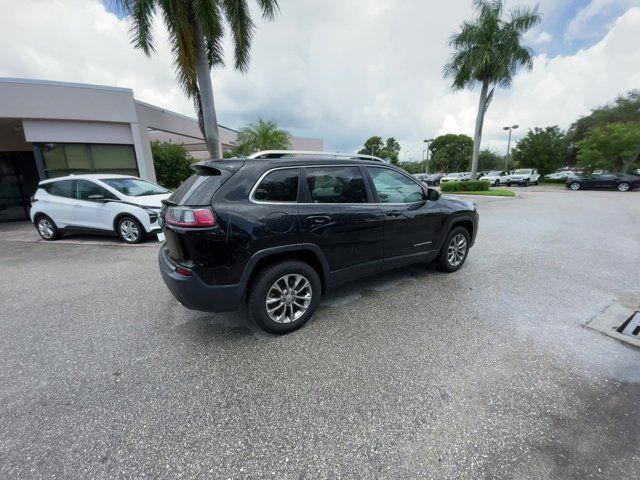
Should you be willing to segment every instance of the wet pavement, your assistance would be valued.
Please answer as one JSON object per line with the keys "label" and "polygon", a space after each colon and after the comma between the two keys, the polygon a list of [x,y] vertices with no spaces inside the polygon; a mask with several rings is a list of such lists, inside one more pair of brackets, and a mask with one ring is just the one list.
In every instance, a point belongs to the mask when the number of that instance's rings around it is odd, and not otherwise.
{"label": "wet pavement", "polygon": [[480,210],[480,234],[463,270],[447,276],[418,265],[353,283],[327,295],[311,323],[291,335],[276,337],[260,332],[246,321],[246,312],[213,315],[186,310],[174,300],[159,278],[155,257],[157,244],[136,248],[0,240],[2,306],[0,316],[0,478],[409,478],[637,478],[640,474],[640,350],[583,326],[616,302],[640,308],[640,192],[569,192],[558,187],[517,188],[518,198],[474,198]]}

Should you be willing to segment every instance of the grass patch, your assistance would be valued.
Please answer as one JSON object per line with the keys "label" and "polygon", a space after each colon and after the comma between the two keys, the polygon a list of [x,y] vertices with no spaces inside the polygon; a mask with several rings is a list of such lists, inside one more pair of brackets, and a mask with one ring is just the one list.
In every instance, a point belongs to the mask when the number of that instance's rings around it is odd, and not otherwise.
{"label": "grass patch", "polygon": [[464,195],[473,195],[492,196],[513,197],[517,195],[514,191],[503,189],[493,189],[486,191],[463,191],[447,192],[443,192],[444,194],[459,195],[457,194]]}

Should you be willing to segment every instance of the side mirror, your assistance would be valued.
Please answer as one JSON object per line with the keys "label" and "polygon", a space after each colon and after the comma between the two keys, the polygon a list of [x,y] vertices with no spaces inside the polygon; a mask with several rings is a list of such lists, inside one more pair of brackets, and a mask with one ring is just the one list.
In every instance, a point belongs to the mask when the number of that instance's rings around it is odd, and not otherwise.
{"label": "side mirror", "polygon": [[427,191],[427,199],[431,201],[436,201],[441,197],[441,193],[434,189],[430,188],[428,188]]}
{"label": "side mirror", "polygon": [[89,200],[93,201],[104,202],[108,201],[108,200],[104,195],[98,194],[93,194],[95,195],[90,195],[86,198]]}

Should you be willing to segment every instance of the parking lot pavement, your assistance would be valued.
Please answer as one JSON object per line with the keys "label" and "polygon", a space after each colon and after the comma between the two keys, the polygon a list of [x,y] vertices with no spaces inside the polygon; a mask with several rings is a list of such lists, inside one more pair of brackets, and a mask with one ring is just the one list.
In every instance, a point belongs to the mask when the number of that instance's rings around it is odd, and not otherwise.
{"label": "parking lot pavement", "polygon": [[154,248],[108,248],[103,246],[0,241],[2,307],[0,318],[0,478],[336,478],[640,478],[640,351],[583,326],[615,301],[640,307],[640,202],[629,202],[630,194],[614,192],[542,192],[523,188],[518,199],[475,199],[480,209],[480,234],[464,268],[449,276],[418,266],[373,277],[328,294],[311,323],[293,334],[275,338],[248,325],[244,312],[214,315],[185,310],[172,297],[158,275]]}
{"label": "parking lot pavement", "polygon": [[[56,241],[56,243],[63,244],[78,245],[111,246],[123,247],[127,248],[132,247],[158,246],[155,236],[149,238],[146,242],[138,244],[132,245],[125,244],[121,239],[113,235],[93,235],[71,234],[65,234],[62,238]],[[0,241],[11,241],[33,243],[46,243],[47,241],[41,238],[33,224],[29,221],[20,221],[0,224]]]}

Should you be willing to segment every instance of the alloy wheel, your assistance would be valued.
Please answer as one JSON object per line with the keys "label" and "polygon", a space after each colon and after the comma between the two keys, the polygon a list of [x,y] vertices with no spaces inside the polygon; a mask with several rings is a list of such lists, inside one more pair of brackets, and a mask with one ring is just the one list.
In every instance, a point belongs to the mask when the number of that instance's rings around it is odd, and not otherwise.
{"label": "alloy wheel", "polygon": [[580,184],[578,182],[574,182],[570,184],[570,189],[576,191],[580,189]]}
{"label": "alloy wheel", "polygon": [[38,222],[38,230],[42,237],[49,239],[53,237],[54,233],[53,226],[49,220],[45,218],[41,218]]}
{"label": "alloy wheel", "polygon": [[629,184],[625,182],[623,182],[618,185],[618,190],[622,192],[625,192],[629,190]]}
{"label": "alloy wheel", "polygon": [[134,242],[138,240],[140,234],[137,224],[131,220],[127,219],[122,221],[120,225],[120,232],[123,238],[128,242]]}
{"label": "alloy wheel", "polygon": [[308,279],[299,274],[288,274],[278,279],[270,288],[267,294],[265,305],[267,313],[272,320],[278,323],[291,323],[301,318],[310,306],[312,297],[312,289],[311,284]]}
{"label": "alloy wheel", "polygon": [[467,241],[464,235],[458,234],[453,237],[450,242],[448,247],[447,256],[448,263],[452,266],[455,267],[461,264],[465,257],[467,249]]}

